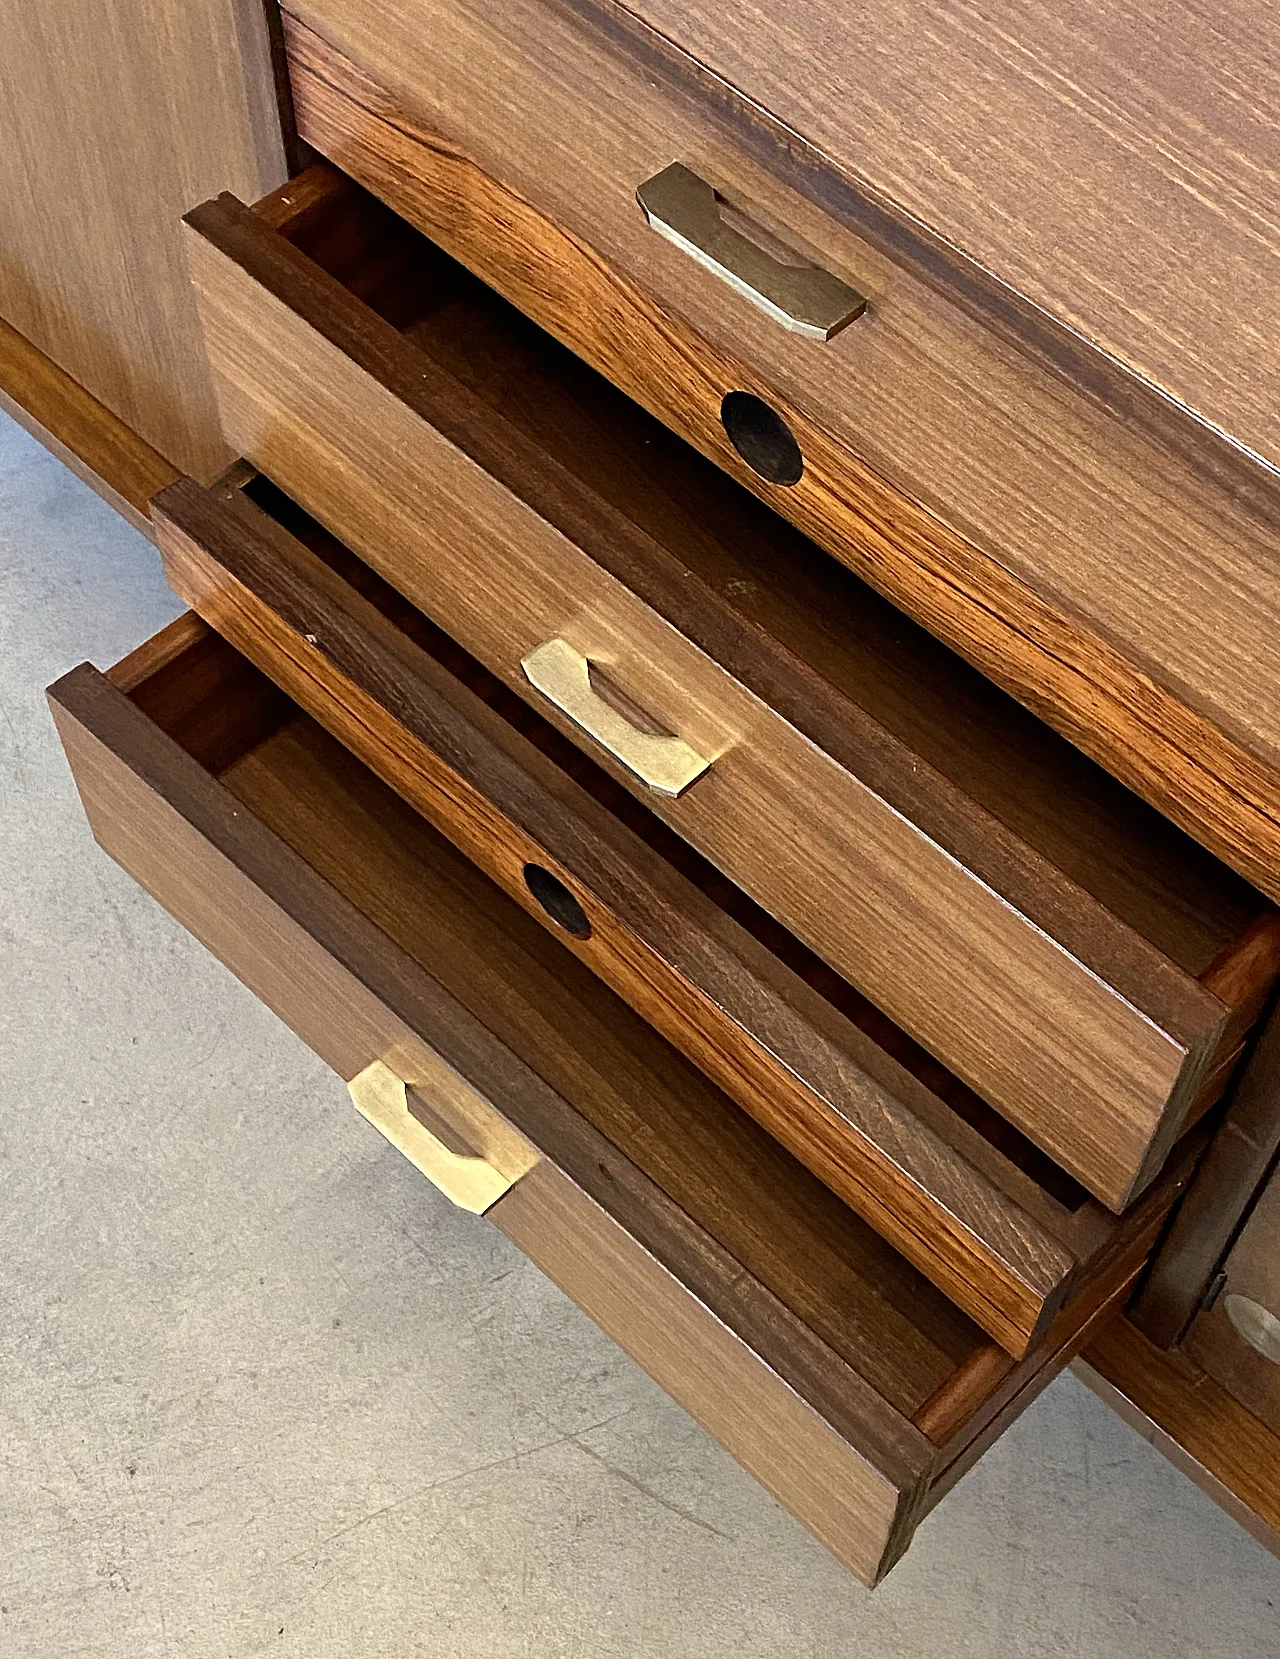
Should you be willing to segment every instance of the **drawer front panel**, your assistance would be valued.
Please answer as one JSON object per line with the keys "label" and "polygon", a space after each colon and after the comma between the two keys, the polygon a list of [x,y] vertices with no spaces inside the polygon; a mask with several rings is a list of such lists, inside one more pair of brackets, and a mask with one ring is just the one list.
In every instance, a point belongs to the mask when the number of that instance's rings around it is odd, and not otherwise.
{"label": "drawer front panel", "polygon": [[599,1206],[585,1206],[581,1194],[560,1170],[544,1164],[490,1212],[501,1229],[781,1502],[867,1583],[875,1584],[909,1542],[916,1518],[889,1480],[877,1480],[799,1394],[783,1388],[730,1326],[710,1316],[686,1288],[638,1249],[634,1238]]}
{"label": "drawer front panel", "polygon": [[[1280,893],[1280,740],[1275,660],[1277,536],[1274,507],[1196,469],[1119,410],[1109,411],[1003,340],[776,177],[779,170],[817,191],[822,163],[759,112],[722,114],[710,81],[694,96],[663,85],[664,70],[630,55],[634,42],[606,41],[572,5],[526,0],[495,13],[462,0],[383,0],[357,9],[344,0],[297,0],[286,15],[294,96],[307,138],[892,598],[1259,885]],[[692,167],[770,234],[871,296],[867,314],[821,344],[787,332],[645,224],[634,191],[675,158]],[[769,484],[740,461],[719,422],[723,396],[740,388],[774,403],[792,427],[806,465],[795,486]]]}
{"label": "drawer front panel", "polygon": [[488,1215],[865,1581],[874,1582],[905,1547],[935,1454],[929,1442],[512,1054],[444,989],[396,952],[388,940],[118,690],[86,665],[51,688],[53,709],[96,839],[331,1063],[349,1077],[381,1057],[440,1104],[442,1064],[509,1126],[535,1147],[539,1159]]}
{"label": "drawer front panel", "polygon": [[[1192,1102],[1224,1028],[1225,1006],[1048,867],[1034,880],[997,826],[968,824],[968,858],[946,844],[957,810],[944,788],[921,807],[929,772],[906,750],[880,771],[897,779],[897,802],[831,755],[658,611],[689,597],[689,578],[662,564],[650,541],[475,400],[312,263],[232,203],[193,214],[192,260],[225,426],[239,448],[475,656],[574,736],[583,737],[535,692],[520,664],[539,645],[560,638],[607,673],[642,710],[712,763],[679,800],[645,795],[654,810],[1093,1191],[1118,1209],[1159,1165]],[[597,757],[631,788],[636,781],[601,751]]]}

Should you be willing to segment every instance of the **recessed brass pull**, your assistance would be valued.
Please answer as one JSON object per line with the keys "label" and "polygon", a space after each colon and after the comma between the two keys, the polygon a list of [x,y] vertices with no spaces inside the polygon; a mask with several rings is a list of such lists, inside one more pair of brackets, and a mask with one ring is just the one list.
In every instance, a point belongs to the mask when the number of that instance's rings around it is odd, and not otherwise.
{"label": "recessed brass pull", "polygon": [[462,1155],[449,1149],[409,1111],[406,1084],[383,1061],[374,1061],[349,1082],[348,1089],[356,1108],[457,1207],[481,1216],[515,1184],[516,1177],[507,1177],[480,1157]]}
{"label": "recessed brass pull", "polygon": [[564,640],[554,637],[523,658],[521,666],[530,683],[653,791],[675,798],[707,770],[710,762],[679,737],[641,732],[592,687],[589,661]]}
{"label": "recessed brass pull", "polygon": [[866,309],[867,299],[843,280],[817,266],[786,255],[775,255],[729,222],[714,187],[677,161],[639,186],[636,199],[654,229],[788,329],[815,340],[827,341]]}

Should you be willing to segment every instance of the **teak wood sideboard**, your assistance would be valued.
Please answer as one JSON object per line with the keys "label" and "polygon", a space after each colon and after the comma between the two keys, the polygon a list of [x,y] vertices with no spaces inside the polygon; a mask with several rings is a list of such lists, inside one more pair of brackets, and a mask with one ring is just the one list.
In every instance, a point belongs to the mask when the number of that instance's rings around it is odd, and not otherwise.
{"label": "teak wood sideboard", "polygon": [[29,7],[3,0],[0,69],[0,401],[155,541],[186,614],[105,674],[83,664],[50,688],[50,704],[97,841],[347,1080],[355,1107],[456,1203],[497,1225],[857,1575],[876,1584],[949,1489],[1067,1364],[1259,1538],[1280,1549],[1280,414],[1280,151],[1275,19],[1248,0],[1203,7],[770,0],[207,0]]}

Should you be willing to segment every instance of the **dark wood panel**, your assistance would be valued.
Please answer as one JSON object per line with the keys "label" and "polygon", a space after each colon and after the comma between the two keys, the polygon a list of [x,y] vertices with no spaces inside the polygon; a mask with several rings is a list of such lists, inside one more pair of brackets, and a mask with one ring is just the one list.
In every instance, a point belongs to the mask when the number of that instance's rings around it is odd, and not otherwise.
{"label": "dark wood panel", "polygon": [[[300,120],[310,139],[577,351],[1249,878],[1280,894],[1280,737],[1274,714],[1276,528],[1240,492],[1201,481],[1126,418],[1088,404],[869,249],[865,259],[842,228],[744,157],[735,137],[712,125],[708,104],[667,101],[656,83],[541,3],[480,14],[455,0],[435,5],[430,43],[397,0],[362,9],[313,0],[303,12],[324,34],[286,19]],[[630,198],[638,181],[670,159],[673,144],[772,214],[772,229],[789,230],[873,291],[874,328],[845,330],[829,347],[802,348],[648,232]],[[719,423],[726,390],[749,389],[781,406],[806,458],[804,477],[791,489],[767,485],[737,458]],[[504,63],[501,107],[488,96],[485,64]],[[595,135],[589,167],[574,148],[589,110]]]}
{"label": "dark wood panel", "polygon": [[1206,1295],[1234,1234],[1280,1150],[1280,1012],[1273,1009],[1241,1074],[1189,1190],[1176,1211],[1131,1315],[1134,1325],[1159,1348],[1170,1348],[1181,1340]]}
{"label": "dark wood panel", "polygon": [[1197,1315],[1184,1341],[1185,1352],[1236,1399],[1280,1436],[1280,1173],[1276,1171],[1263,1188],[1223,1263],[1224,1280],[1211,1306]]}

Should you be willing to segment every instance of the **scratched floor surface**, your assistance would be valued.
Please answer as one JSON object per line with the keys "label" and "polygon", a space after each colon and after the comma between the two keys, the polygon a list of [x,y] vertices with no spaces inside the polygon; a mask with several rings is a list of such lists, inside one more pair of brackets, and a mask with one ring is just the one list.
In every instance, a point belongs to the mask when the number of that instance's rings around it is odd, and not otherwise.
{"label": "scratched floor surface", "polygon": [[82,658],[105,665],[177,614],[152,548],[19,430],[0,417],[0,1647],[4,1659],[371,1659],[830,1659],[963,1659],[1226,1659],[1280,1648],[1280,1566],[1069,1377],[1058,1382],[927,1522],[902,1566],[870,1597],[490,1227],[452,1211],[351,1111],[339,1080],[92,845],[42,700],[42,686]]}

